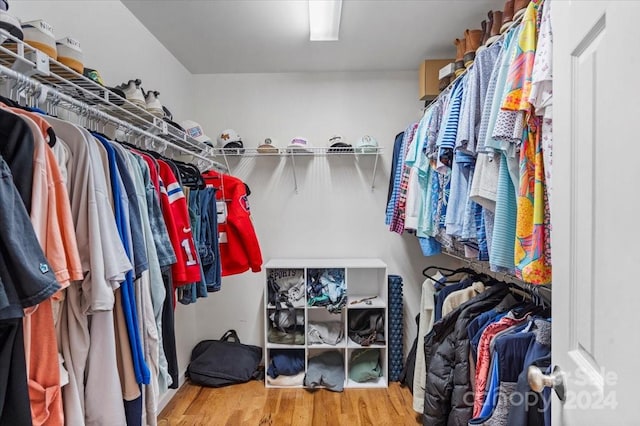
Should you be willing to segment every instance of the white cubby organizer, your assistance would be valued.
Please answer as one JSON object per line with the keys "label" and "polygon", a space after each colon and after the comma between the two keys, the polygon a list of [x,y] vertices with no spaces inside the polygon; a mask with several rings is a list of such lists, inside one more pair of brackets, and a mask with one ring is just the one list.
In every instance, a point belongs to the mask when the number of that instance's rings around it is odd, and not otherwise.
{"label": "white cubby organizer", "polygon": [[[267,369],[271,361],[271,353],[274,349],[281,350],[304,350],[305,358],[305,373],[310,358],[324,351],[337,350],[344,357],[345,375],[344,388],[383,388],[388,386],[388,368],[387,363],[388,351],[387,266],[381,259],[348,259],[273,259],[266,263],[264,268],[265,344],[265,365]],[[275,306],[269,303],[268,277],[278,270],[299,270],[304,278],[304,297],[292,305],[295,312],[304,314],[304,342],[299,337],[297,343],[275,343],[269,341],[269,330],[271,326],[270,313],[275,312]],[[344,269],[347,300],[340,313],[331,313],[323,306],[308,306],[307,287],[310,272],[319,269]],[[348,322],[349,314],[362,309],[380,309],[383,313],[385,342],[368,346],[362,346],[350,339],[348,333]],[[380,351],[379,357],[382,374],[376,381],[358,382],[349,379],[351,353],[362,348],[375,348]],[[343,338],[336,345],[324,344],[311,344],[308,337],[309,321],[316,322],[339,321],[342,328]],[[305,387],[301,384],[285,386],[272,384],[268,375],[265,375],[265,387]],[[376,297],[365,302],[360,300],[372,297]]]}

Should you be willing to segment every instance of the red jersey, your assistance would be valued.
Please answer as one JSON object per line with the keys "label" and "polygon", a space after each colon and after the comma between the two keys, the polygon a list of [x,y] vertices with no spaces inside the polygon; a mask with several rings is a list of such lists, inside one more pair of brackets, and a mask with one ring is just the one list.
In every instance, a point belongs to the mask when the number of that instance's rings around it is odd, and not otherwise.
{"label": "red jersey", "polygon": [[190,223],[188,209],[185,196],[170,166],[162,160],[158,160],[158,168],[162,210],[171,242],[177,258],[177,262],[171,266],[174,287],[201,281],[200,268]]}

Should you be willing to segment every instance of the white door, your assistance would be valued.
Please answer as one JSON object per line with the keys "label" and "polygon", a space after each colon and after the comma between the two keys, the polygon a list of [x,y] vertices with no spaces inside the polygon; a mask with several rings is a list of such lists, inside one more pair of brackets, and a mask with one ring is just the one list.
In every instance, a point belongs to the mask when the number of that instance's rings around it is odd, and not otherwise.
{"label": "white door", "polygon": [[553,235],[553,362],[565,373],[566,399],[562,404],[554,394],[552,408],[554,425],[586,425],[609,426],[640,425],[640,227],[640,1],[551,0],[554,38],[554,91],[553,108],[554,132],[552,217]]}

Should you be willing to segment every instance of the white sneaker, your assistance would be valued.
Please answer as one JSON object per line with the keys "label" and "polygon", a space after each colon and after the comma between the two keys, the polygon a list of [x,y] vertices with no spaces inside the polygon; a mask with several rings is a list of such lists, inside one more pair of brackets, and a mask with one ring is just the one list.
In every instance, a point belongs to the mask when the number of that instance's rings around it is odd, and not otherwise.
{"label": "white sneaker", "polygon": [[[22,30],[25,43],[43,52],[53,59],[57,59],[56,41],[53,32],[53,27],[43,20],[39,19],[34,21],[22,22]],[[5,18],[8,18],[8,15],[4,15]]]}
{"label": "white sneaker", "polygon": [[146,104],[144,96],[140,87],[141,83],[141,80],[137,79],[135,80],[131,80],[130,79],[128,83],[124,83],[117,88],[121,89],[124,92],[127,100],[136,105],[142,108],[146,108]]}
{"label": "white sneaker", "polygon": [[155,116],[161,118],[165,116],[163,106],[159,100],[158,97],[160,93],[157,91],[150,91],[146,93],[145,103],[146,101],[146,107],[147,111]]}

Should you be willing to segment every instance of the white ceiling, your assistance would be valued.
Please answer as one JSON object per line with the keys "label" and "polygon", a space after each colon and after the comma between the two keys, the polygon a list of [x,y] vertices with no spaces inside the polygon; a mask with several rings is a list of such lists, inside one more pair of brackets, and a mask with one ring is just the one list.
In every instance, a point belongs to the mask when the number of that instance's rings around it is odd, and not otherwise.
{"label": "white ceiling", "polygon": [[479,28],[489,9],[502,9],[505,0],[343,0],[339,42],[309,42],[307,0],[175,0],[171,1],[121,0],[125,5],[184,66],[194,74],[276,72],[415,70],[422,59],[455,57],[453,38],[462,37],[465,28]]}

